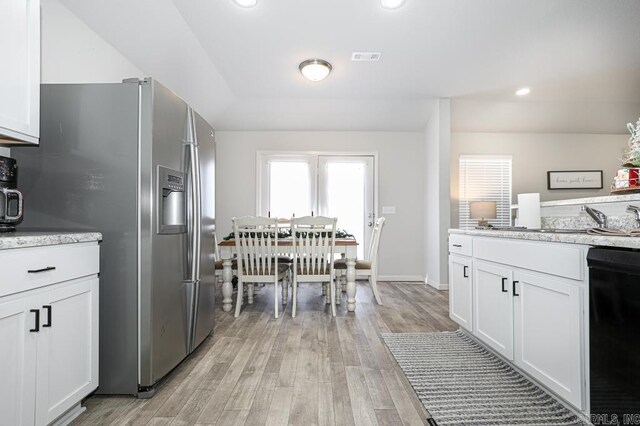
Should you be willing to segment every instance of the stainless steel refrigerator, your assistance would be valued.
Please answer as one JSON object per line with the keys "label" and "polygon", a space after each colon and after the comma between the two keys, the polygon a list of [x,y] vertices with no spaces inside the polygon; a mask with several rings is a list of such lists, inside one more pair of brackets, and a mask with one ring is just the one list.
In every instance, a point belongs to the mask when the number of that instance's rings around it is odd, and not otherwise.
{"label": "stainless steel refrigerator", "polygon": [[41,146],[11,149],[20,167],[19,189],[24,193],[24,220],[18,229],[82,230],[102,232],[100,275],[100,380],[98,392],[105,394],[133,394],[143,397],[152,396],[157,383],[195,349],[212,332],[214,321],[214,301],[215,159],[215,136],[212,127],[179,97],[153,79],[131,79],[117,84],[77,84],[43,85],[41,89]]}

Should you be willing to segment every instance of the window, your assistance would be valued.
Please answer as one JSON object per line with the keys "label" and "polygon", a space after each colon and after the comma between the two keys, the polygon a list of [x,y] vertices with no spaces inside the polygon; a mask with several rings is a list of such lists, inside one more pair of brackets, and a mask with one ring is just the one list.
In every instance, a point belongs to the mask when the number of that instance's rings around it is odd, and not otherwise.
{"label": "window", "polygon": [[261,167],[265,174],[261,179],[259,198],[258,212],[264,216],[279,217],[306,216],[317,210],[316,205],[316,184],[315,180],[316,170],[316,164],[315,157],[303,155],[267,155],[260,157]]}
{"label": "window", "polygon": [[511,204],[512,182],[512,160],[510,156],[468,156],[464,155],[459,157],[459,226],[463,229],[469,229],[477,226],[477,220],[470,218],[469,203],[473,201],[496,201],[496,218],[488,221],[492,226],[511,226]]}

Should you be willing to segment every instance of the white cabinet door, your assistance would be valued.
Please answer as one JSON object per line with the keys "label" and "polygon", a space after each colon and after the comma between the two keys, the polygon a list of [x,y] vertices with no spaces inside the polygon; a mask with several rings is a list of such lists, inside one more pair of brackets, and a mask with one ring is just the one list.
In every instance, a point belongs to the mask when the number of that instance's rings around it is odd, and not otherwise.
{"label": "white cabinet door", "polygon": [[98,385],[98,278],[84,278],[60,285],[46,294],[45,302],[41,307],[42,331],[38,345],[38,371],[37,376],[38,390],[36,403],[37,424],[48,424],[66,411],[95,389]]}
{"label": "white cabinet door", "polygon": [[1,0],[0,5],[0,79],[0,144],[18,141],[33,143],[38,143],[39,132],[40,86],[40,0]]}
{"label": "white cabinet door", "polygon": [[512,270],[496,264],[474,260],[473,265],[474,322],[474,328],[473,332],[477,337],[509,360],[513,360],[513,321]]}
{"label": "white cabinet door", "polygon": [[449,280],[450,284],[449,293],[449,311],[451,319],[470,331],[473,329],[472,312],[472,280],[471,275],[472,271],[471,264],[472,266],[471,258],[457,255],[449,255]]}
{"label": "white cabinet door", "polygon": [[16,298],[10,301],[0,302],[0,426],[34,425],[36,384],[36,353],[37,347],[36,314],[29,309],[38,307],[38,296]]}
{"label": "white cabinet door", "polygon": [[582,365],[581,358],[581,336],[582,306],[581,288],[562,279],[516,271],[514,276],[517,291],[514,300],[514,320],[516,344],[515,353],[515,364],[578,408],[583,409],[583,384],[581,378]]}

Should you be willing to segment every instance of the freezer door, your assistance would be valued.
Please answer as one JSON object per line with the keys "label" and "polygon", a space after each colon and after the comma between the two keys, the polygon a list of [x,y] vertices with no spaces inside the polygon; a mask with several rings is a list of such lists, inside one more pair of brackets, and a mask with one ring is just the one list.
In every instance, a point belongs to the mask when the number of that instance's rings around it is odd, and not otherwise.
{"label": "freezer door", "polygon": [[172,228],[172,233],[162,232],[158,226],[162,221],[162,206],[163,186],[166,182],[162,175],[163,171],[183,171],[183,148],[187,124],[187,105],[169,90],[152,79],[141,84],[140,179],[139,199],[140,209],[140,261],[139,342],[139,384],[142,389],[153,385],[182,361],[188,353],[189,340],[188,319],[194,286],[187,281],[184,260],[186,255],[185,232],[178,232]]}
{"label": "freezer door", "polygon": [[210,333],[214,326],[215,298],[215,269],[214,246],[215,218],[215,134],[213,129],[201,116],[194,112],[193,114],[195,126],[195,137],[197,145],[199,164],[201,201],[200,206],[201,211],[200,230],[200,249],[199,276],[197,282],[193,337],[192,349],[196,348]]}

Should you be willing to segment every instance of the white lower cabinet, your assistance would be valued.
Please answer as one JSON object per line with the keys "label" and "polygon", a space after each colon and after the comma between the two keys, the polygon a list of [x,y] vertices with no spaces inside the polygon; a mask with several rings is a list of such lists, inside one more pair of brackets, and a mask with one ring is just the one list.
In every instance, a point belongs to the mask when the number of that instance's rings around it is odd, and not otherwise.
{"label": "white lower cabinet", "polygon": [[516,365],[578,408],[583,408],[581,345],[582,300],[580,287],[562,279],[518,271],[514,275],[514,281],[517,292],[514,298],[515,356]]}
{"label": "white lower cabinet", "polygon": [[21,297],[5,303],[0,300],[0,425],[4,426],[23,425],[33,425],[35,420],[36,369],[36,341],[37,335],[29,330],[34,326],[35,314],[29,310],[37,306],[30,297]]}
{"label": "white lower cabinet", "polygon": [[38,343],[36,418],[36,424],[48,424],[64,413],[97,388],[98,381],[98,278],[93,278],[70,283],[47,292],[43,301],[42,334]]}
{"label": "white lower cabinet", "polygon": [[[56,250],[67,250],[57,246],[51,247],[51,256],[47,256],[49,250],[37,249],[25,249],[0,251],[0,267],[22,268],[22,262],[14,262],[13,256],[17,253],[33,264],[25,272],[24,287],[29,288],[36,280],[48,284],[0,297],[0,426],[45,425],[50,424],[75,406],[98,386],[98,319],[99,283],[97,275],[97,244],[85,247],[96,259],[94,268],[88,276],[83,272],[86,265],[76,268],[80,277],[61,282],[47,283],[46,275],[63,268],[61,263],[74,261],[70,258],[56,264]],[[49,267],[40,268],[43,263]]]}
{"label": "white lower cabinet", "polygon": [[475,325],[474,334],[499,353],[509,360],[513,360],[513,298],[511,290],[513,271],[508,268],[502,266],[481,261],[474,261],[473,275],[474,279],[474,319]]}
{"label": "white lower cabinet", "polygon": [[[478,244],[473,237],[473,256],[469,257],[453,253],[449,258],[450,278],[450,317],[468,330],[483,343],[541,384],[578,409],[585,411],[587,404],[587,366],[588,352],[585,320],[588,310],[585,299],[586,279],[586,247],[574,246],[564,249],[562,244],[515,241],[496,238],[478,238]],[[510,244],[515,244],[522,254],[527,254],[526,244],[531,244],[531,257],[519,261],[531,266],[531,270],[505,263],[505,254],[513,253]],[[461,278],[461,269],[466,265],[471,267],[470,278]],[[553,256],[538,256],[534,253],[553,253]],[[464,291],[468,282],[473,284],[468,292]],[[582,250],[581,255],[576,257],[575,250]],[[548,271],[562,272],[562,277]],[[544,250],[545,243],[550,250]],[[562,268],[554,267],[561,264]]]}
{"label": "white lower cabinet", "polygon": [[472,262],[470,257],[457,255],[452,254],[449,258],[449,307],[450,317],[460,325],[470,331],[473,329],[472,304]]}

